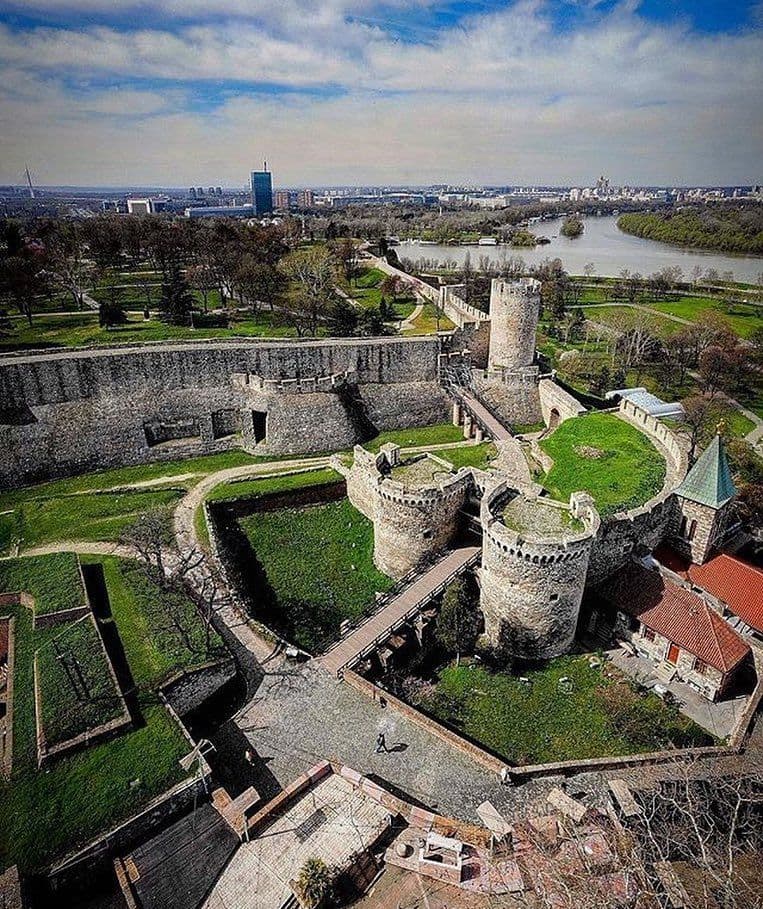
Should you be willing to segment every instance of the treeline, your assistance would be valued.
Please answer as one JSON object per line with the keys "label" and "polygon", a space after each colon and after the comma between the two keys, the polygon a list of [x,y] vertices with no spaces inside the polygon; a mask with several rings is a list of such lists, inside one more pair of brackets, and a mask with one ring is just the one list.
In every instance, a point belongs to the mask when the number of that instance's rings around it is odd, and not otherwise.
{"label": "treeline", "polygon": [[[127,322],[125,299],[128,288],[142,297],[145,319],[154,308],[166,322],[193,327],[223,327],[242,310],[255,315],[264,308],[303,337],[326,331],[337,334],[382,334],[391,318],[388,310],[354,308],[335,292],[337,283],[350,281],[358,269],[358,244],[346,236],[320,245],[303,245],[292,223],[266,226],[227,219],[197,221],[149,216],[103,216],[80,220],[40,219],[23,223],[13,220],[0,221],[0,301],[17,309],[32,326],[34,314],[45,308],[53,297],[64,299],[74,311],[93,304],[89,292],[97,293],[101,326],[110,327]],[[3,331],[9,330],[7,314],[1,309]]]}
{"label": "treeline", "polygon": [[710,206],[697,206],[662,212],[643,212],[622,214],[618,220],[618,226],[622,231],[643,238],[687,247],[738,253],[763,255],[763,205],[753,204],[730,203]]}

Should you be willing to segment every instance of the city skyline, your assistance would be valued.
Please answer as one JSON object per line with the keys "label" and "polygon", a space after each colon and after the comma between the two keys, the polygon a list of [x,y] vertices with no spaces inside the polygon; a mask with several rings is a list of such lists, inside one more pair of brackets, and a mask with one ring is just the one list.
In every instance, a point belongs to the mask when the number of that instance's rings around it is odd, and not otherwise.
{"label": "city skyline", "polygon": [[0,0],[0,182],[20,184],[27,164],[39,185],[183,187],[207,174],[218,183],[237,186],[263,152],[276,164],[275,186],[482,184],[587,186],[597,173],[613,173],[613,182],[660,186],[758,184],[763,150],[759,86],[763,81],[763,5],[759,2],[656,3],[652,1],[532,0],[474,2],[329,0],[245,3],[240,0],[185,3],[179,12],[169,0]]}

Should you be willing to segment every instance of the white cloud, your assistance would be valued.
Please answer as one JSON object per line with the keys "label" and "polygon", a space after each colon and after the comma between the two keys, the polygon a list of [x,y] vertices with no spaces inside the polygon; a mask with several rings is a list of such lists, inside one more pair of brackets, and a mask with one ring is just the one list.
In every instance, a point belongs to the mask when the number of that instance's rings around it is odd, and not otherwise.
{"label": "white cloud", "polygon": [[[544,0],[521,0],[500,11],[474,16],[422,43],[400,43],[382,27],[344,17],[373,11],[371,0],[333,0],[319,4],[296,0],[236,4],[238,0],[212,0],[204,6],[231,13],[246,5],[251,21],[203,22],[174,29],[42,28],[18,32],[0,26],[0,58],[8,68],[0,95],[0,179],[11,180],[33,156],[39,179],[49,182],[163,182],[174,185],[207,180],[241,182],[252,162],[266,152],[280,183],[459,180],[579,182],[603,171],[624,182],[739,182],[759,180],[763,148],[759,87],[763,82],[763,36],[757,31],[702,37],[683,25],[659,26],[639,18],[635,3],[623,3],[608,15],[595,14],[574,32],[555,33],[546,17]],[[292,86],[296,94],[230,96],[214,111],[194,106],[193,85],[201,80],[214,87],[230,82]],[[325,85],[343,86],[345,95],[327,98],[298,93]],[[126,84],[109,93],[96,84],[105,77]],[[135,89],[134,78],[154,80],[150,90]],[[311,21],[304,14],[309,5],[318,15]]]}

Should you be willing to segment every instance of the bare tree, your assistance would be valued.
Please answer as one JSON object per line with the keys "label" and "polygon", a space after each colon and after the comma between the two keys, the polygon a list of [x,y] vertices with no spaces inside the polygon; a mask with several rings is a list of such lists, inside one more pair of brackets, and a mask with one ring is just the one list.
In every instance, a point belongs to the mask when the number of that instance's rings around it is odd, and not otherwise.
{"label": "bare tree", "polygon": [[648,864],[668,863],[679,872],[679,880],[686,891],[693,909],[763,909],[763,898],[756,882],[759,852],[763,846],[763,791],[758,780],[734,777],[711,780],[694,779],[691,764],[677,762],[672,778],[653,789],[639,793],[643,814],[634,826]]}

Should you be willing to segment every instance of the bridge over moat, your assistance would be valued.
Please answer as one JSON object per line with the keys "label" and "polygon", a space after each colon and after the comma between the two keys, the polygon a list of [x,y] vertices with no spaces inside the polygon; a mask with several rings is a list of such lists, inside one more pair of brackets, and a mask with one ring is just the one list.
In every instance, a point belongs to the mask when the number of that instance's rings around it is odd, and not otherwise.
{"label": "bridge over moat", "polygon": [[466,546],[452,550],[430,568],[407,585],[360,625],[317,660],[318,664],[333,674],[340,675],[343,669],[352,667],[382,644],[394,631],[411,619],[444,590],[448,583],[477,563],[482,549],[478,546]]}

